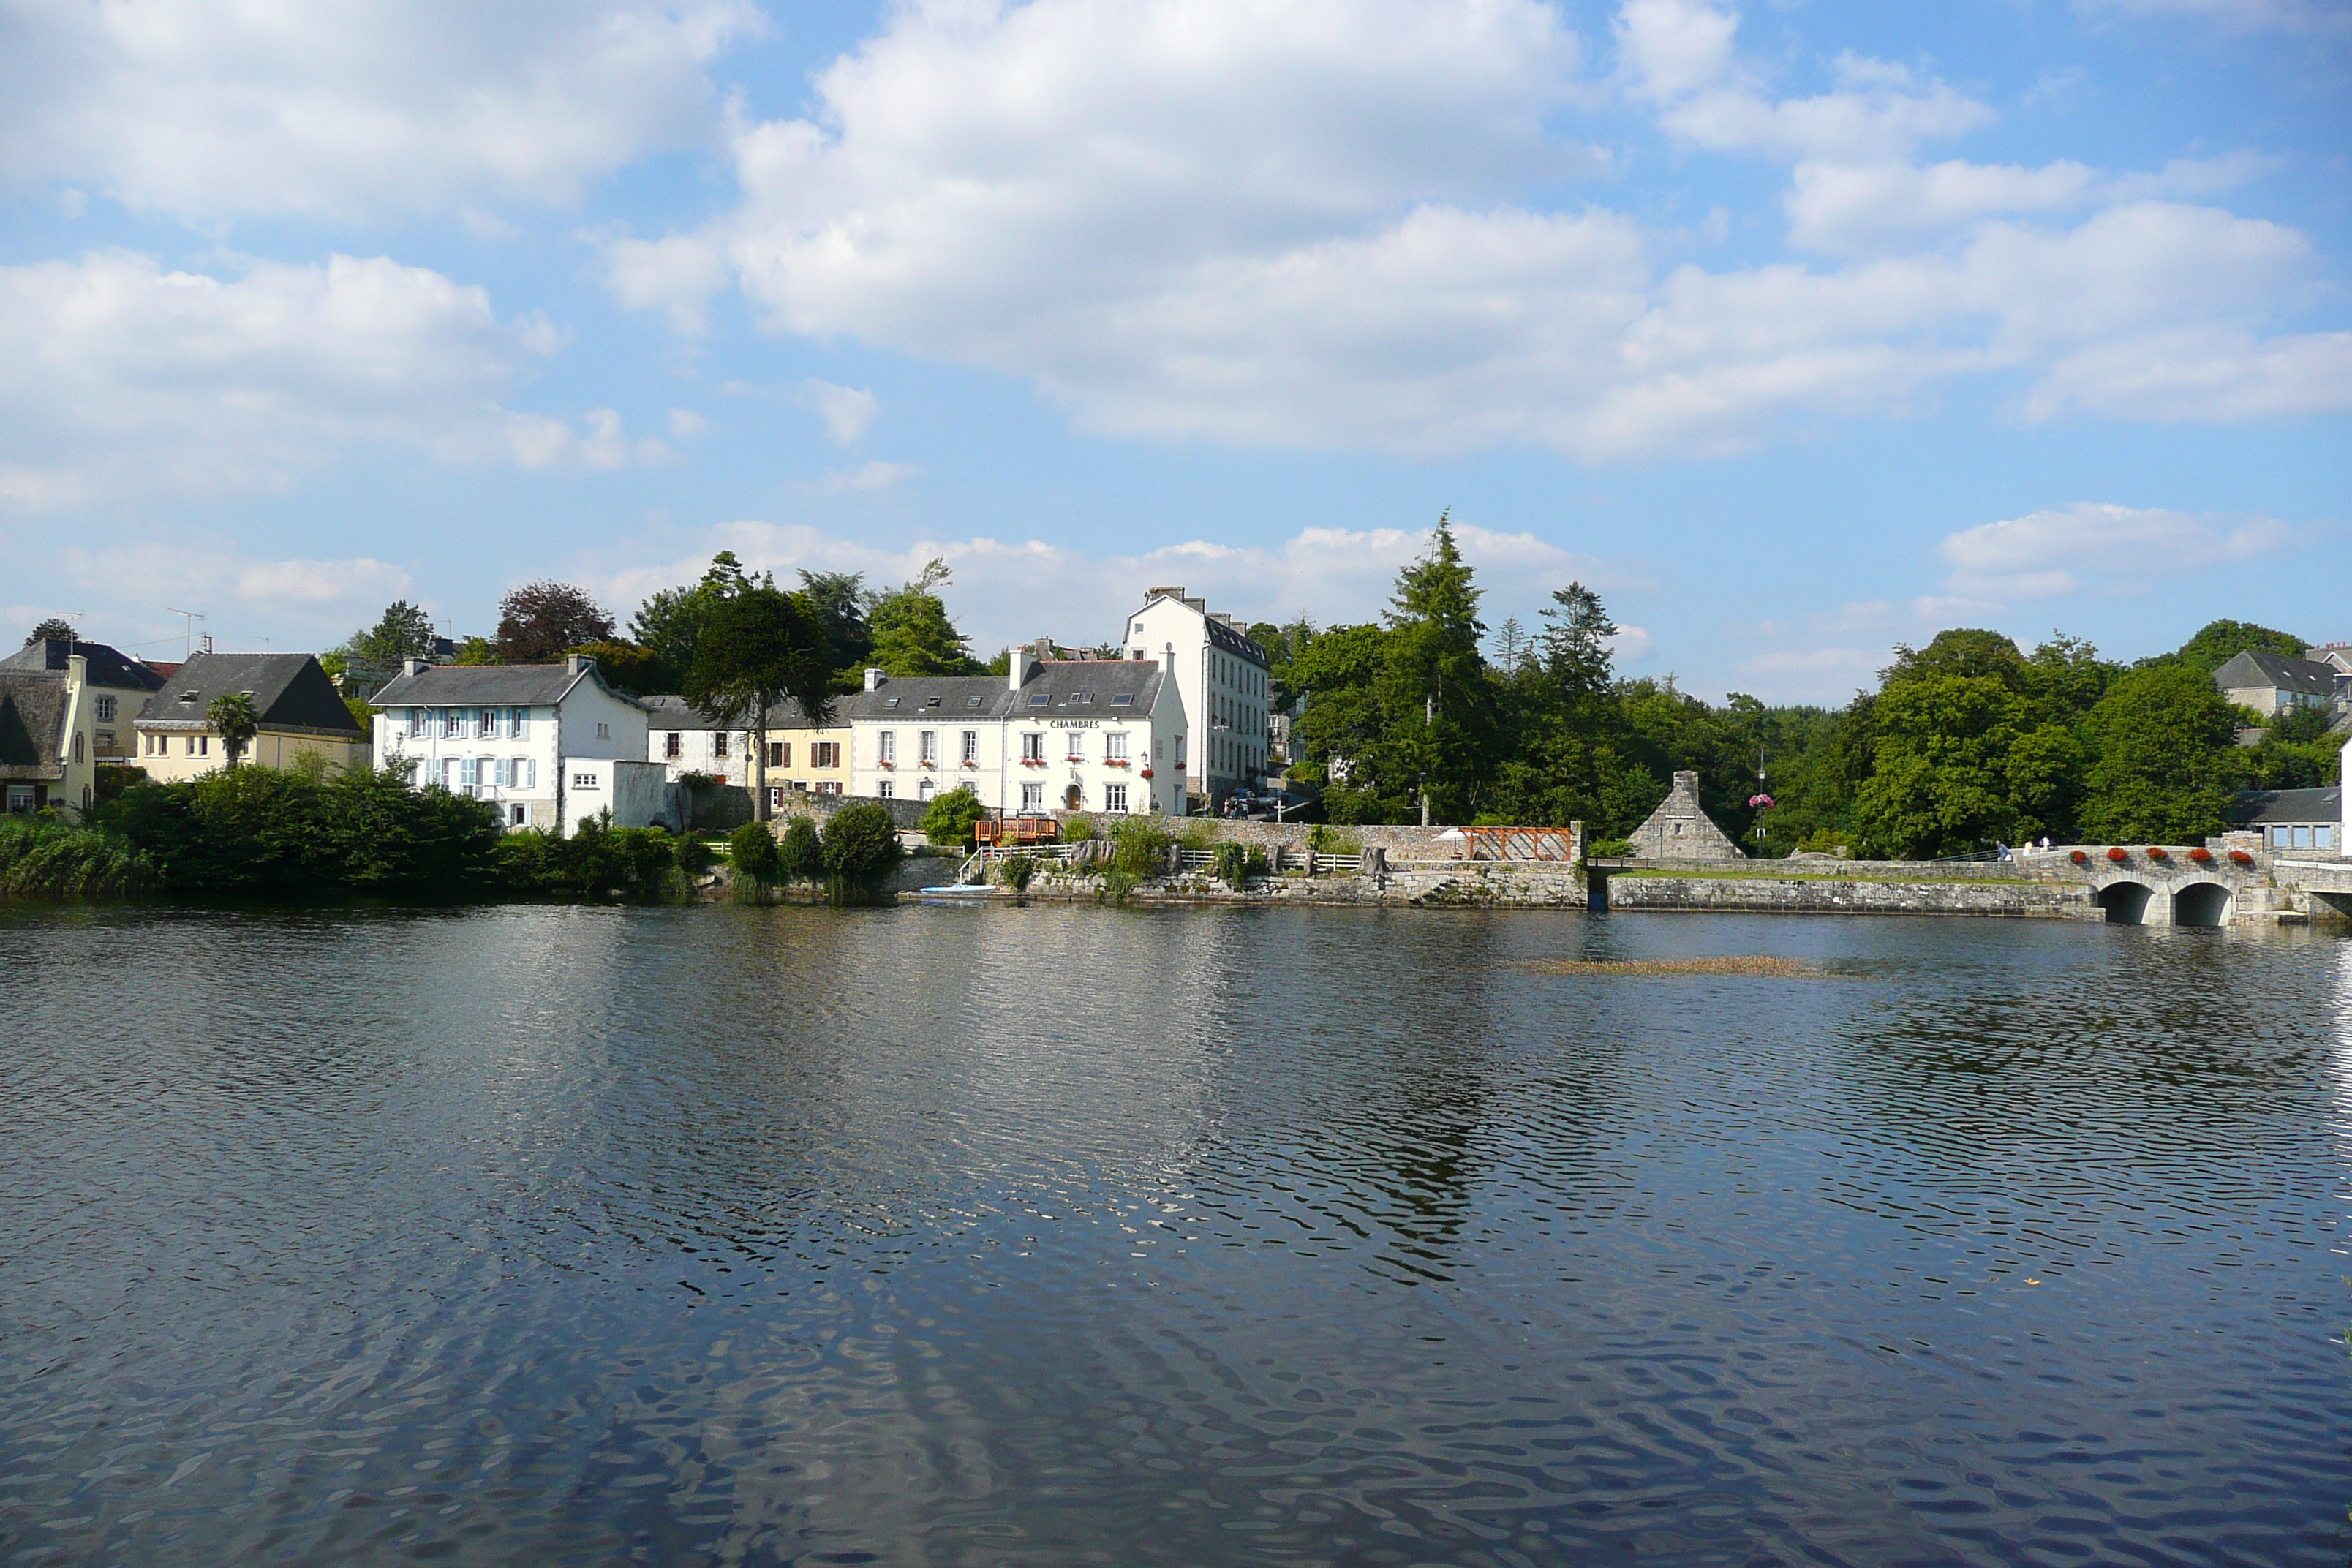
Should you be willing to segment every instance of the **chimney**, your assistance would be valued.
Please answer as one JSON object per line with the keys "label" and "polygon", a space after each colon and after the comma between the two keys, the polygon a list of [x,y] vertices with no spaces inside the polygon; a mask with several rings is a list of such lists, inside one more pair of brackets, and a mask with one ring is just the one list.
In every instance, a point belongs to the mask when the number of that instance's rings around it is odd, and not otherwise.
{"label": "chimney", "polygon": [[211,634],[205,634],[202,638],[203,644],[202,651],[208,655],[215,653],[214,638]]}
{"label": "chimney", "polygon": [[593,667],[594,661],[592,656],[582,654],[572,654],[566,657],[565,665],[568,672],[574,676],[584,674]]}
{"label": "chimney", "polygon": [[1186,592],[1184,586],[1154,586],[1147,590],[1146,599],[1147,605],[1162,597],[1171,597],[1180,600],[1183,599]]}
{"label": "chimney", "polygon": [[405,676],[413,678],[421,675],[429,665],[425,658],[413,657],[404,659],[403,672]]}
{"label": "chimney", "polygon": [[876,690],[887,679],[884,671],[877,668],[868,668],[864,670],[864,689],[868,692]]}
{"label": "chimney", "polygon": [[1192,611],[1205,615],[1205,599],[1198,597],[1182,597],[1182,603]]}
{"label": "chimney", "polygon": [[1039,637],[1031,647],[1035,659],[1040,663],[1054,660],[1056,653],[1055,646],[1050,637]]}
{"label": "chimney", "polygon": [[1030,675],[1034,661],[1031,650],[1024,647],[1015,646],[1008,650],[1008,670],[1009,690],[1018,693]]}

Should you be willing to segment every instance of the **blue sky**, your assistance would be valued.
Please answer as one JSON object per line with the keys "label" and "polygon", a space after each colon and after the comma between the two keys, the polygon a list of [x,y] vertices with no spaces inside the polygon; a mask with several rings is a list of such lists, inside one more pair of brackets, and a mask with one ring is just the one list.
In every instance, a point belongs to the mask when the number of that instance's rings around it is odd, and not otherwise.
{"label": "blue sky", "polygon": [[1624,626],[1622,666],[1713,696],[1840,701],[1901,642],[1956,623],[2089,636],[2115,656],[2161,650],[2216,615],[2351,638],[2352,11],[2302,0],[1963,0],[1943,6],[1307,0],[769,6],[740,0],[545,0],[527,5],[58,1],[0,11],[0,618],[72,613],[88,634],[165,656],[192,608],[225,647],[323,647],[404,595],[461,633],[487,630],[502,591],[541,575],[580,581],[621,613],[726,546],[761,566],[859,570],[884,584],[946,557],[951,608],[984,651],[1012,637],[1104,638],[1144,584],[1180,582],[1246,617],[1367,618],[1441,508],[1452,508],[1499,624],[1574,576],[1599,586]]}

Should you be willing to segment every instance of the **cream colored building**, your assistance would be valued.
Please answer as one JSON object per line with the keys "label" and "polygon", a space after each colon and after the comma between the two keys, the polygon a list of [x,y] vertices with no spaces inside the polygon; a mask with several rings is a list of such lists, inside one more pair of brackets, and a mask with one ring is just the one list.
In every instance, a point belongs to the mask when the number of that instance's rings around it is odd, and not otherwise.
{"label": "cream colored building", "polygon": [[131,761],[160,783],[199,777],[226,765],[228,757],[207,713],[215,700],[235,692],[251,699],[260,727],[241,760],[264,767],[294,767],[304,756],[316,756],[331,771],[369,763],[372,747],[366,731],[352,716],[315,658],[308,654],[199,653],[179,667],[146,701],[135,721],[137,752]]}
{"label": "cream colored building", "polygon": [[[648,710],[647,760],[662,763],[672,784],[689,773],[708,775],[722,784],[749,787],[752,780],[753,731],[739,724],[729,728],[692,708],[679,696],[663,695],[642,699]],[[851,778],[852,731],[845,717],[828,728],[812,725],[798,701],[787,699],[771,709],[767,716],[767,783],[772,810],[781,806],[789,793],[845,794]]]}

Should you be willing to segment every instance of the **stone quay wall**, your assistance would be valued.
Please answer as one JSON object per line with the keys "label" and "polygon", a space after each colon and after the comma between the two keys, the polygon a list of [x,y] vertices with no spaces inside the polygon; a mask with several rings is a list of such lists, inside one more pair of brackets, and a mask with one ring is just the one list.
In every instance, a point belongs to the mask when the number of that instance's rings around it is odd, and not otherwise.
{"label": "stone quay wall", "polygon": [[1664,875],[1616,876],[1609,878],[1605,905],[1613,910],[1871,914],[1938,914],[2102,921],[2105,916],[2090,887],[2052,881],[1994,881],[1959,877],[1910,881],[1836,879],[1820,876],[1778,878],[1759,876],[1696,878]]}

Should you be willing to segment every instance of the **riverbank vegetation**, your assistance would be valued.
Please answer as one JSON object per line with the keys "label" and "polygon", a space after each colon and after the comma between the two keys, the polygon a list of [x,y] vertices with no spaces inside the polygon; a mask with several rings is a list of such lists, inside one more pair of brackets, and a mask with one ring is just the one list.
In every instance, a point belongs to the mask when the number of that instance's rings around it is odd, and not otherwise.
{"label": "riverbank vegetation", "polygon": [[1876,684],[1840,709],[1769,705],[1739,692],[1712,705],[1666,681],[1620,677],[1612,648],[1619,631],[1597,594],[1576,582],[1558,590],[1532,634],[1510,621],[1491,632],[1480,616],[1481,592],[1442,518],[1426,554],[1402,571],[1381,623],[1319,628],[1308,621],[1249,628],[1273,654],[1276,706],[1308,698],[1297,731],[1307,756],[1292,776],[1322,788],[1324,815],[1341,825],[1420,821],[1424,799],[1431,821],[1554,826],[1580,819],[1594,840],[1623,838],[1665,797],[1674,771],[1696,770],[1707,812],[1754,854],[1844,847],[1871,858],[1930,858],[2047,837],[2062,842],[2189,842],[2221,830],[2226,798],[2234,789],[2301,787],[2334,782],[2343,737],[2326,738],[2319,710],[2267,723],[2254,746],[2235,743],[2254,716],[2224,701],[2210,674],[2242,649],[2302,652],[2302,638],[2235,621],[2214,621],[2174,652],[2126,664],[2104,658],[2090,643],[2060,634],[2027,651],[1996,630],[1953,628],[1918,647],[1899,647]]}
{"label": "riverbank vegetation", "polygon": [[86,901],[132,897],[152,890],[157,880],[153,864],[118,837],[71,825],[47,815],[0,817],[0,897],[56,901]]}

